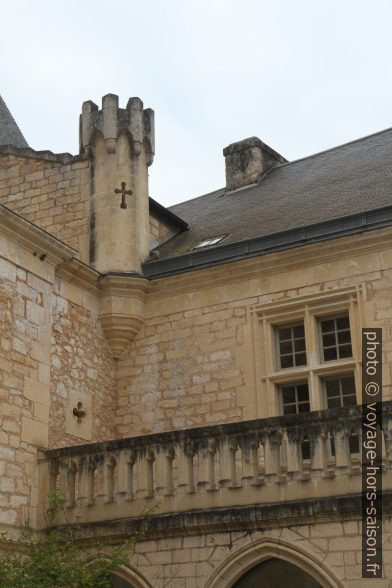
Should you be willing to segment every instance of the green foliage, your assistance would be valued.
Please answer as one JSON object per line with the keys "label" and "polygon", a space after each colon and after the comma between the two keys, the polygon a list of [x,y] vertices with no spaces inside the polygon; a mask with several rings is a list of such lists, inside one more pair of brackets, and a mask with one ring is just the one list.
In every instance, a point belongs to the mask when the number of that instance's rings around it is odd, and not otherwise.
{"label": "green foliage", "polygon": [[[146,513],[140,530],[135,534],[130,536],[121,546],[114,549],[103,557],[94,558],[89,560],[75,537],[76,526],[69,524],[58,530],[52,525],[56,514],[64,510],[64,498],[56,491],[51,493],[46,511],[47,531],[37,537],[33,530],[27,524],[24,528],[23,532],[18,541],[12,545],[12,549],[6,548],[5,552],[0,553],[0,588],[110,588],[110,575],[122,564],[126,564],[128,560],[129,545],[142,539],[146,529],[147,517],[151,510]],[[6,540],[4,534],[1,539]]]}

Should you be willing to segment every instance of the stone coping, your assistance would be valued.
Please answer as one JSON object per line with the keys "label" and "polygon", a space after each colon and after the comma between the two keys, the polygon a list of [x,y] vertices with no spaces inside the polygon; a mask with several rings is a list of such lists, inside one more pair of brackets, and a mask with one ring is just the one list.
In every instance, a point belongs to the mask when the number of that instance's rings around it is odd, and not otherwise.
{"label": "stone coping", "polygon": [[[131,437],[102,442],[78,445],[54,449],[45,450],[41,452],[44,459],[60,458],[69,456],[82,455],[143,446],[159,445],[167,443],[176,443],[186,440],[206,439],[234,435],[245,435],[256,430],[275,430],[281,428],[303,429],[322,425],[328,422],[347,421],[357,421],[361,416],[362,405],[357,406],[329,409],[304,413],[229,423],[225,424],[194,428]],[[386,415],[392,413],[392,401],[382,402],[381,411]]]}

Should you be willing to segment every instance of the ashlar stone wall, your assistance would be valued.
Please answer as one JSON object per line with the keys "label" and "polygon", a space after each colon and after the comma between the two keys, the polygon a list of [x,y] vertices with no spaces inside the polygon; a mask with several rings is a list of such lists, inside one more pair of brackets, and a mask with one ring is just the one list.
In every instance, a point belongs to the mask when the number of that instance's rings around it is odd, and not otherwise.
{"label": "ashlar stone wall", "polygon": [[[160,588],[225,588],[231,585],[250,569],[268,558],[275,557],[292,563],[320,582],[322,586],[345,588],[367,588],[371,585],[377,588],[389,588],[392,571],[392,527],[390,517],[386,517],[384,524],[383,559],[383,579],[361,579],[361,549],[360,520],[355,517],[350,520],[336,517],[295,523],[288,522],[257,528],[238,523],[235,529],[214,529],[192,533],[190,529],[185,533],[178,530],[169,536],[159,536],[139,542],[129,553],[129,568],[124,567],[121,576],[137,586]],[[106,552],[111,548],[103,545],[101,552]]]}
{"label": "ashlar stone wall", "polygon": [[[264,340],[262,333],[264,311],[272,304],[282,305],[303,300],[301,313],[310,304],[323,306],[321,313],[351,312],[353,345],[356,349],[355,373],[358,399],[360,399],[360,326],[382,326],[384,335],[384,400],[390,399],[391,385],[392,314],[390,308],[390,287],[392,276],[392,253],[389,242],[390,228],[385,230],[308,246],[303,248],[154,280],[147,299],[145,324],[132,344],[130,351],[122,356],[118,366],[119,406],[117,421],[119,437],[278,415],[276,387],[280,380],[276,370],[265,365],[267,355],[273,356],[275,352],[273,339]],[[318,341],[307,341],[309,358],[315,353]],[[327,302],[331,293],[341,298],[340,304]],[[320,402],[312,409],[321,409]]]}

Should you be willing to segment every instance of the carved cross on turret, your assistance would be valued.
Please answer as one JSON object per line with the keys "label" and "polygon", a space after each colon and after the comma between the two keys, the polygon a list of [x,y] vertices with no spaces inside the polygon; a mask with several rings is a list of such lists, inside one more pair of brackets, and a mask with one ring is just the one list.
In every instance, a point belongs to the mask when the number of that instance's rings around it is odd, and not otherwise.
{"label": "carved cross on turret", "polygon": [[121,194],[122,196],[121,204],[121,208],[126,209],[127,207],[125,196],[128,195],[132,195],[134,191],[130,190],[126,190],[126,182],[121,182],[121,189],[116,188],[115,191],[114,189],[115,194]]}

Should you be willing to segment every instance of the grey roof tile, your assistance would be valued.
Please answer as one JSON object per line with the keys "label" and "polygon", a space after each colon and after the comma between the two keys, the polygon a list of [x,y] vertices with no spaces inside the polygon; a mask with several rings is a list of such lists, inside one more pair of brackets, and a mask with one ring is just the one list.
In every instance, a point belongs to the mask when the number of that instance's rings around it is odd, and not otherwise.
{"label": "grey roof tile", "polygon": [[188,252],[203,239],[227,235],[217,246],[266,235],[384,207],[392,204],[392,128],[311,156],[276,167],[256,184],[231,192],[221,189],[174,206],[169,209],[188,223],[189,228],[159,247],[161,258],[170,258]]}
{"label": "grey roof tile", "polygon": [[4,101],[0,95],[0,145],[11,145],[19,148],[24,147],[29,147],[23,135]]}

